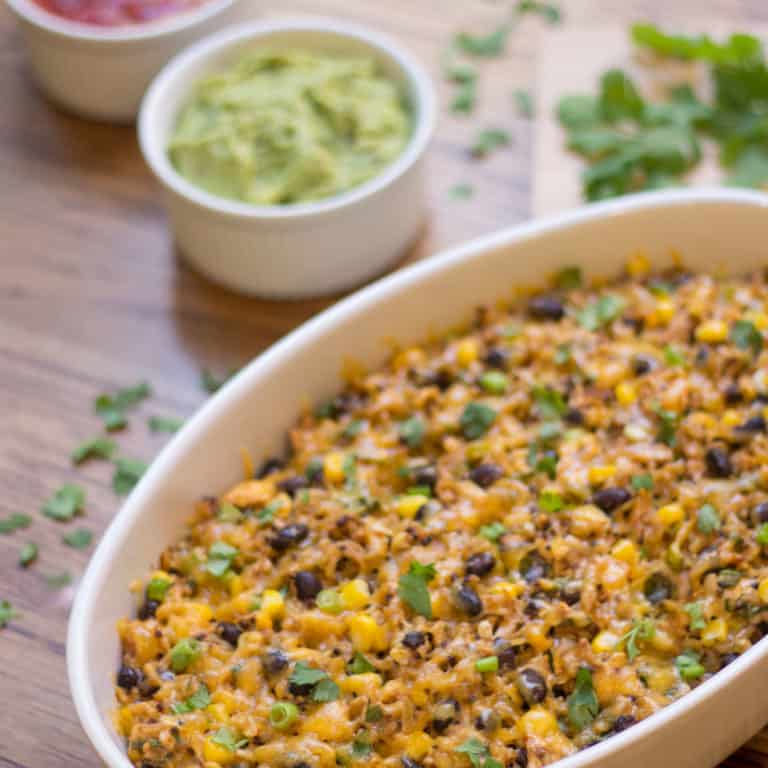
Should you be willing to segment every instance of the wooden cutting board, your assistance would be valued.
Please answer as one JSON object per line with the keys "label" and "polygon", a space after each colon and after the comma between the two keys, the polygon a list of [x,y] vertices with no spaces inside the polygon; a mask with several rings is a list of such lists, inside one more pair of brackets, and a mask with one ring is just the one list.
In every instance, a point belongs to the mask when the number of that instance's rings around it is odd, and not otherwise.
{"label": "wooden cutting board", "polygon": [[[705,93],[709,79],[704,66],[687,62],[664,64],[637,50],[631,42],[628,23],[563,27],[550,33],[541,49],[536,74],[536,96],[537,108],[532,185],[532,212],[536,217],[573,208],[583,203],[580,178],[584,165],[583,159],[565,149],[565,134],[556,117],[557,104],[564,95],[571,93],[596,93],[601,74],[611,68],[621,68],[633,77],[647,99],[660,95],[666,85],[684,80]],[[670,32],[692,34],[708,33],[717,40],[735,31],[746,31],[768,41],[768,27],[753,24],[737,29],[731,24],[716,21],[702,22],[691,27],[690,18],[686,25],[664,25]],[[721,183],[722,175],[717,163],[715,146],[705,144],[703,161],[687,179],[691,185],[701,186]]]}

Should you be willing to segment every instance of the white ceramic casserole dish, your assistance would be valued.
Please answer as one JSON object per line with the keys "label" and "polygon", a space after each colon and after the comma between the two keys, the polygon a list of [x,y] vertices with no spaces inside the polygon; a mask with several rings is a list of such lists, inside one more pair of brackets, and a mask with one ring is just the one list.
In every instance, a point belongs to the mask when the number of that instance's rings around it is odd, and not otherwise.
{"label": "white ceramic casserole dish", "polygon": [[[348,356],[376,365],[387,355],[386,337],[412,341],[467,317],[477,304],[511,295],[514,286],[536,284],[559,267],[579,263],[587,275],[616,273],[627,256],[641,248],[656,265],[671,263],[670,248],[680,252],[689,268],[737,272],[767,265],[768,195],[741,191],[713,190],[652,193],[596,205],[485,237],[394,274],[344,300],[301,327],[255,360],[198,412],[155,461],[101,541],[82,580],[71,616],[67,644],[68,671],[74,702],[86,732],[108,768],[132,768],[110,718],[115,706],[113,687],[119,652],[115,622],[136,607],[127,584],[145,575],[161,550],[178,536],[195,500],[240,481],[239,447],[246,445],[259,458],[282,449],[285,433],[308,398],[317,401],[338,389],[341,363]],[[623,733],[557,763],[557,768],[645,768],[649,765],[683,768],[712,768],[768,721],[768,642],[762,641],[696,690]]]}
{"label": "white ceramic casserole dish", "polygon": [[[199,42],[172,60],[153,81],[142,104],[138,127],[140,144],[145,160],[163,188],[172,229],[182,255],[201,273],[234,290],[270,298],[295,298],[333,293],[356,286],[392,266],[418,234],[426,216],[425,155],[435,127],[436,100],[432,83],[424,68],[394,41],[360,26],[329,19],[307,19],[291,21],[258,22],[236,26]],[[181,110],[202,78],[233,66],[246,51],[261,49],[303,49],[322,54],[373,58],[381,72],[399,85],[412,115],[412,134],[402,153],[388,166],[366,182],[343,193],[322,200],[279,206],[256,205],[216,196],[194,185],[175,170],[166,149]]]}

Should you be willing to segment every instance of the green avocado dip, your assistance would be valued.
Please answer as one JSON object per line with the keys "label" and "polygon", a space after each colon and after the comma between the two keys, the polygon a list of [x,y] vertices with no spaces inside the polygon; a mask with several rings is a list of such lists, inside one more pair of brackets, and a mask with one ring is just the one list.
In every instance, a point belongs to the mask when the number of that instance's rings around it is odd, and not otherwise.
{"label": "green avocado dip", "polygon": [[250,52],[231,68],[198,82],[192,97],[181,112],[168,148],[172,164],[185,179],[215,195],[261,205],[280,205],[319,200],[352,189],[378,174],[402,153],[411,135],[411,117],[397,84],[380,73],[374,60],[366,58],[348,58],[302,51],[261,51]]}

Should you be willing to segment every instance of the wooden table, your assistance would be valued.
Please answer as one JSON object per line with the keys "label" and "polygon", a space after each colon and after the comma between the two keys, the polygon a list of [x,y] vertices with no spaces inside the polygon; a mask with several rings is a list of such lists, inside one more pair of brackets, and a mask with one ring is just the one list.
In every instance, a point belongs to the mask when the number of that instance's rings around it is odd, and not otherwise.
{"label": "wooden table", "polygon": [[[140,157],[133,130],[88,123],[57,112],[41,98],[30,81],[19,36],[6,9],[0,10],[0,412],[0,517],[25,511],[35,518],[32,528],[0,538],[0,599],[9,599],[22,615],[0,633],[0,766],[87,768],[100,764],[81,730],[70,703],[64,661],[66,620],[73,593],[90,551],[75,551],[61,544],[63,527],[39,515],[40,503],[64,482],[79,482],[88,490],[87,512],[81,523],[100,535],[121,503],[111,491],[111,466],[102,462],[74,469],[67,458],[75,445],[99,432],[91,404],[96,394],[144,379],[151,382],[155,396],[134,416],[132,428],[118,438],[123,454],[150,459],[165,440],[147,432],[147,414],[187,416],[204,400],[198,373],[203,365],[220,373],[247,360],[330,302],[272,303],[238,297],[204,281],[176,259],[156,189]],[[431,157],[432,221],[410,258],[423,257],[446,245],[524,220],[529,212],[532,123],[515,117],[510,93],[533,84],[536,52],[546,41],[546,25],[529,19],[512,36],[507,57],[484,64],[480,107],[471,118],[457,119],[444,110]],[[440,80],[441,54],[454,31],[464,28],[486,31],[501,17],[502,5],[473,0],[449,3],[438,0],[293,0],[279,4],[291,12],[337,15],[377,26],[404,42],[433,71],[446,104],[449,91]],[[682,13],[730,18],[737,24],[768,20],[768,5],[760,0],[712,0],[648,1],[575,0],[562,3],[567,24],[651,17],[674,22]],[[469,161],[467,149],[478,129],[499,126],[509,129],[514,145],[486,161]],[[729,767],[768,766],[768,736],[762,735],[727,761]],[[28,571],[17,568],[18,548],[29,539],[40,545],[40,558]],[[51,589],[45,577],[67,570],[75,577],[71,588]],[[469,200],[452,200],[448,190],[458,183],[471,183],[475,195]]]}

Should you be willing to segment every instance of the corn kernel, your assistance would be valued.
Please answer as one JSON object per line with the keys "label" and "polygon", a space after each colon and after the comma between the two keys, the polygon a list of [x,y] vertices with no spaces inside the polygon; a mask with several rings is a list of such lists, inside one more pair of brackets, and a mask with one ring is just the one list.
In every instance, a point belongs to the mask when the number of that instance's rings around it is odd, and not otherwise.
{"label": "corn kernel", "polygon": [[540,653],[544,653],[552,647],[552,640],[547,634],[548,627],[542,621],[535,621],[527,624],[524,631],[525,638],[528,644],[535,650]]}
{"label": "corn kernel", "polygon": [[377,624],[373,617],[364,613],[358,613],[345,619],[354,649],[362,653],[372,651],[385,651],[388,647],[387,634],[385,628]]}
{"label": "corn kernel", "polygon": [[271,629],[274,619],[282,619],[285,614],[285,606],[284,599],[279,591],[268,589],[263,592],[261,598],[261,607],[256,618],[256,622],[259,629]]}
{"label": "corn kernel", "polygon": [[616,559],[632,566],[636,565],[639,560],[639,552],[635,543],[628,539],[623,539],[615,544],[611,551],[611,555]]}
{"label": "corn kernel", "polygon": [[758,595],[762,603],[768,603],[768,576],[760,582],[758,589]]}
{"label": "corn kernel", "polygon": [[225,747],[214,742],[211,737],[205,740],[203,751],[206,762],[217,763],[221,765],[227,765],[234,761],[236,754]]}
{"label": "corn kernel", "polygon": [[238,574],[234,574],[229,580],[227,585],[231,596],[234,597],[238,596],[244,589],[244,585],[242,577]]}
{"label": "corn kernel", "polygon": [[586,538],[590,536],[599,534],[606,530],[610,524],[610,520],[604,512],[594,505],[583,505],[570,511],[570,529],[572,534],[580,538]]}
{"label": "corn kernel", "polygon": [[600,576],[600,583],[605,590],[609,592],[618,591],[626,587],[628,574],[628,569],[626,565],[614,559],[607,559],[602,566]]}
{"label": "corn kernel", "polygon": [[764,331],[768,330],[768,315],[764,312],[749,312],[745,314],[744,319],[750,322],[752,322],[759,331]]}
{"label": "corn kernel", "polygon": [[685,516],[685,512],[680,504],[673,503],[660,507],[656,513],[657,520],[664,526],[672,526],[681,522]]}
{"label": "corn kernel", "polygon": [[616,473],[616,467],[613,465],[599,465],[590,467],[588,471],[588,477],[590,484],[597,485],[605,482],[613,477]]}
{"label": "corn kernel", "polygon": [[383,685],[381,676],[375,673],[364,673],[360,674],[350,675],[342,679],[339,683],[341,690],[345,693],[353,693],[359,696],[370,696]]}
{"label": "corn kernel", "polygon": [[213,703],[207,706],[206,711],[211,715],[214,720],[221,722],[226,722],[228,719],[228,714],[226,706],[222,703]]}
{"label": "corn kernel", "polygon": [[406,739],[405,750],[406,755],[413,760],[420,760],[426,757],[432,749],[432,738],[426,733],[422,731],[418,731],[409,735]]}
{"label": "corn kernel", "polygon": [[410,519],[414,518],[419,510],[429,501],[428,497],[420,494],[408,494],[398,498],[395,504],[396,510],[400,517]]}
{"label": "corn kernel", "polygon": [[254,506],[262,506],[270,501],[273,497],[275,493],[275,485],[273,481],[269,480],[247,480],[240,483],[230,490],[223,498],[224,501],[242,508]]}
{"label": "corn kernel", "polygon": [[698,341],[706,343],[718,343],[727,340],[728,336],[728,326],[722,321],[713,320],[701,323],[696,329],[695,336]]}
{"label": "corn kernel", "polygon": [[701,638],[702,644],[710,646],[715,645],[726,640],[728,635],[728,627],[727,622],[721,618],[710,621],[702,631]]}
{"label": "corn kernel", "polygon": [[300,726],[301,733],[310,734],[324,742],[341,742],[351,740],[354,734],[354,730],[346,704],[340,701],[334,701],[322,705],[317,711],[303,719]]}
{"label": "corn kernel", "polygon": [[370,594],[367,582],[362,579],[356,579],[346,583],[341,587],[340,593],[343,604],[346,609],[355,610],[359,610],[366,607],[370,602]]}
{"label": "corn kernel", "polygon": [[656,627],[650,639],[650,644],[657,650],[663,653],[673,653],[676,648],[676,642],[673,636],[665,630],[659,627]]}
{"label": "corn kernel", "polygon": [[627,262],[626,269],[629,275],[634,278],[641,278],[648,274],[651,266],[649,260],[645,254],[638,252],[633,255]]}
{"label": "corn kernel", "polygon": [[325,455],[323,462],[323,475],[326,480],[331,483],[338,484],[344,481],[345,477],[344,471],[345,453],[338,451],[333,451]]}
{"label": "corn kernel", "polygon": [[618,636],[611,632],[606,630],[597,634],[591,643],[592,649],[595,653],[608,653],[614,651],[620,640]]}
{"label": "corn kernel", "polygon": [[469,366],[478,359],[479,353],[477,343],[472,339],[464,339],[457,345],[456,352],[456,359],[458,364],[462,367],[467,367]]}
{"label": "corn kernel", "polygon": [[676,312],[676,308],[674,302],[667,298],[661,298],[656,302],[656,306],[654,312],[654,318],[659,325],[667,325],[673,318]]}
{"label": "corn kernel", "polygon": [[515,583],[507,581],[503,581],[495,584],[491,587],[490,593],[500,595],[507,598],[515,598],[524,592],[525,588],[521,583]]}
{"label": "corn kernel", "polygon": [[542,707],[533,707],[521,717],[519,723],[523,733],[527,736],[536,736],[543,737],[558,731],[558,727],[556,719],[553,713]]}
{"label": "corn kernel", "polygon": [[722,420],[722,424],[727,427],[734,427],[740,424],[743,420],[743,419],[739,412],[733,409],[728,409],[723,413]]}
{"label": "corn kernel", "polygon": [[630,382],[621,382],[615,386],[615,394],[617,399],[620,404],[625,406],[630,405],[637,400],[637,390]]}

